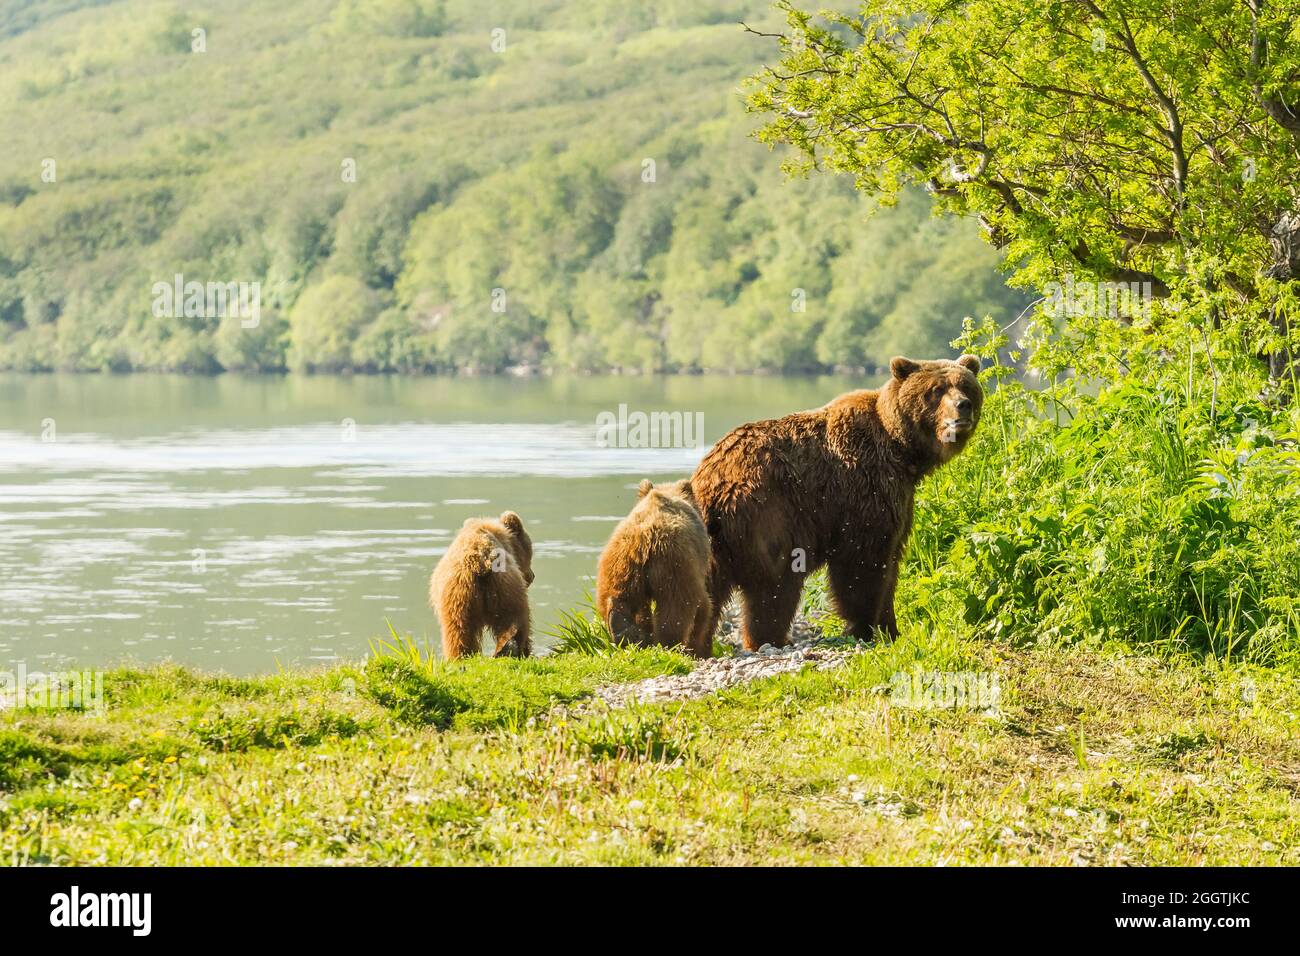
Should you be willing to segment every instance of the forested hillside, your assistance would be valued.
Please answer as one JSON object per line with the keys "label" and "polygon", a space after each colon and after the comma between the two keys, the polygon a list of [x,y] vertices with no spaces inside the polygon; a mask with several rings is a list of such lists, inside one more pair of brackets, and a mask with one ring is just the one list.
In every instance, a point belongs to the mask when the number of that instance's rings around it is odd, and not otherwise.
{"label": "forested hillside", "polygon": [[[764,0],[665,0],[653,4],[564,0],[317,0],[190,2],[48,0],[0,7],[0,368],[110,370],[497,370],[522,364],[561,369],[808,369],[879,364],[895,352],[944,355],[965,314],[1015,315],[1027,300],[1004,287],[996,259],[970,222],[933,219],[923,194],[876,213],[845,176],[789,182],[765,147],[753,141],[738,87],[775,49],[739,25],[777,22]],[[229,316],[155,315],[153,286],[181,274],[187,282],[260,282],[261,316],[255,329]]]}

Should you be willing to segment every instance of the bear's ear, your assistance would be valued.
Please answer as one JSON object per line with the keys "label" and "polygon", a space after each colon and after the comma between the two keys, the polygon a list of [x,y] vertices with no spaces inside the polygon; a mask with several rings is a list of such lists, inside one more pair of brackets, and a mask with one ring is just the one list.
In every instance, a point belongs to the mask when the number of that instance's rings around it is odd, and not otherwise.
{"label": "bear's ear", "polygon": [[920,363],[910,359],[900,356],[896,356],[891,359],[890,366],[893,377],[901,381],[905,379],[910,375],[920,370]]}
{"label": "bear's ear", "polygon": [[964,354],[956,360],[958,364],[969,370],[973,373],[978,374],[981,369],[981,361],[978,356],[970,354]]}
{"label": "bear's ear", "polygon": [[523,532],[523,526],[521,518],[514,511],[506,511],[501,514],[500,519],[501,523],[510,531],[517,534]]}
{"label": "bear's ear", "polygon": [[642,479],[638,486],[638,498],[644,498],[653,488],[653,483],[648,479]]}

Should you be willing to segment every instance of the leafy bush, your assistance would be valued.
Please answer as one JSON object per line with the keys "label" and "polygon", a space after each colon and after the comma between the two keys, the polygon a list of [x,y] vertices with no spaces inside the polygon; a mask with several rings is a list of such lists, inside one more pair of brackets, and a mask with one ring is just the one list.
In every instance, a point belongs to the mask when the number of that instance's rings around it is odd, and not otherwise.
{"label": "leafy bush", "polygon": [[[1112,640],[1263,662],[1296,658],[1300,642],[1300,491],[1300,411],[1257,398],[1262,377],[1249,367],[1220,371],[1216,389],[1188,390],[1185,369],[1158,360],[1089,396],[1076,378],[1036,392],[1006,380],[987,401],[980,434],[968,452],[927,480],[919,492],[916,524],[903,582],[904,608],[934,620],[956,614],[989,635],[1020,641]],[[1006,368],[996,364],[983,374],[992,381]]]}
{"label": "leafy bush", "polygon": [[[273,4],[228,0],[213,23],[199,24],[171,3],[127,0],[57,16],[58,3],[0,19],[0,126],[8,136],[0,157],[0,368],[32,370],[497,370],[521,364],[585,370],[808,369],[885,364],[894,348],[940,349],[964,313],[1021,309],[1026,299],[1006,287],[973,222],[933,220],[920,192],[881,212],[845,178],[788,183],[765,149],[747,137],[751,122],[729,89],[773,52],[735,23],[768,16],[769,0],[704,0],[647,6],[502,0],[492,14],[507,33],[504,53],[492,52],[483,18],[469,5],[427,0],[340,0],[327,4]],[[194,280],[261,283],[262,326],[246,330],[237,320],[152,316],[148,289],[179,272]],[[224,103],[221,122],[194,126],[195,102]],[[31,157],[58,157],[57,182],[42,182]],[[192,28],[207,28],[207,54],[190,53]],[[249,75],[264,81],[254,96],[246,89]]]}
{"label": "leafy bush", "polygon": [[446,26],[445,4],[439,0],[340,0],[335,9],[332,22],[336,31],[345,36],[361,33],[397,37],[434,37],[442,33]]}
{"label": "leafy bush", "polygon": [[359,280],[348,276],[331,276],[306,291],[295,304],[289,322],[292,345],[289,355],[289,365],[296,370],[335,371],[350,367],[353,363],[352,345],[362,329],[379,314],[382,308],[382,297]]}

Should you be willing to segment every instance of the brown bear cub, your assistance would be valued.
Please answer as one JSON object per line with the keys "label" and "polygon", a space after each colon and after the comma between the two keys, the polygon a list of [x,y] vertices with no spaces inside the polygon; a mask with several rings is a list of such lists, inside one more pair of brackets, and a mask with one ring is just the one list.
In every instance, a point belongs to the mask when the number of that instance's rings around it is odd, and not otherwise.
{"label": "brown bear cub", "polygon": [[978,423],[983,401],[977,356],[964,355],[957,360],[915,361],[898,356],[891,361],[891,378],[881,389],[847,392],[821,408],[740,426],[723,437],[702,460],[690,482],[711,539],[710,595],[714,622],[735,589],[742,591],[743,641],[747,649],[786,645],[806,575],[826,565],[835,608],[856,638],[865,639],[880,631],[891,637],[898,633],[893,603],[899,564],[911,528],[915,489],[923,478],[964,450]]}
{"label": "brown bear cub", "polygon": [[531,568],[533,545],[518,515],[508,510],[497,520],[468,518],[431,575],[428,600],[440,620],[444,658],[452,659],[480,653],[481,631],[489,627],[497,640],[494,656],[526,657],[531,654],[530,611],[526,590],[535,578]]}
{"label": "brown bear cub", "polygon": [[640,645],[681,646],[697,657],[709,657],[712,651],[713,615],[707,591],[710,540],[695,504],[689,480],[657,486],[643,479],[638,490],[640,499],[629,515],[617,525],[599,560],[597,584],[597,608],[615,639]]}

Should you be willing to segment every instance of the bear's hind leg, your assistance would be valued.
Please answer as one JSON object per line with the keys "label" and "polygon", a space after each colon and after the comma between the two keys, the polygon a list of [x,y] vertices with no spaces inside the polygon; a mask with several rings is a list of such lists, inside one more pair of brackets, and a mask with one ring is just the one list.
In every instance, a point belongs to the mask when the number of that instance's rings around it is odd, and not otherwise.
{"label": "bear's hind leg", "polygon": [[493,657],[521,657],[526,655],[519,653],[519,647],[517,642],[518,630],[517,626],[512,625],[496,636],[496,648]]}
{"label": "bear's hind leg", "polygon": [[531,656],[532,652],[531,631],[531,615],[526,596],[521,596],[513,615],[513,619],[509,627],[515,631],[512,642],[514,650],[510,656],[525,658]]}
{"label": "bear's hind leg", "polygon": [[799,605],[802,586],[802,577],[789,577],[784,580],[757,585],[742,584],[743,610],[742,640],[746,649],[753,651],[766,644],[782,648],[790,643],[789,632]]}
{"label": "bear's hind leg", "polygon": [[647,647],[651,641],[651,637],[646,609],[635,607],[629,601],[619,598],[609,600],[603,616],[606,626],[615,642]]}
{"label": "bear's hind leg", "polygon": [[495,572],[489,575],[485,585],[482,600],[488,611],[486,624],[492,632],[497,642],[494,656],[528,657],[532,653],[530,608],[527,595],[527,584],[522,573],[516,569],[505,572]]}
{"label": "bear's hind leg", "polygon": [[526,606],[521,610],[516,610],[505,626],[492,626],[496,642],[494,657],[514,657],[523,658],[531,656],[532,648],[530,630],[530,614]]}
{"label": "bear's hind leg", "polygon": [[464,609],[459,613],[439,613],[439,621],[441,630],[443,654],[444,659],[451,660],[466,656],[476,655],[480,653],[480,634],[483,626],[469,609]]}
{"label": "bear's hind leg", "polygon": [[708,649],[708,653],[701,656],[711,656],[712,638],[717,633],[723,612],[730,601],[735,585],[729,574],[720,566],[715,558],[710,564],[707,578],[706,601],[708,602],[706,619],[697,627],[697,637],[702,630],[705,637],[699,638],[700,646]]}

